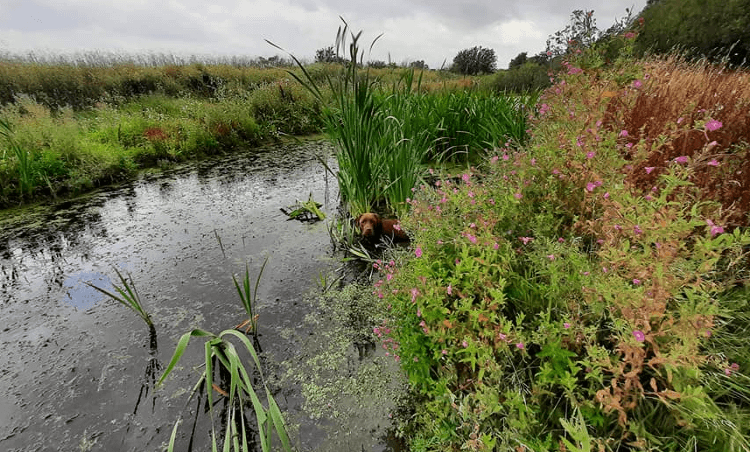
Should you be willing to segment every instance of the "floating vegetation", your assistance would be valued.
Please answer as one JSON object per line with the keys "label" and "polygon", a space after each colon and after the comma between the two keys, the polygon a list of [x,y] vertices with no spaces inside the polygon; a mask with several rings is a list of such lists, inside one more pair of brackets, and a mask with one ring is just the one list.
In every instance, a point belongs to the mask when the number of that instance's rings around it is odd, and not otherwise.
{"label": "floating vegetation", "polygon": [[324,220],[326,216],[320,209],[323,205],[313,200],[311,192],[307,201],[303,202],[297,201],[295,205],[280,209],[284,214],[288,216],[290,220],[298,220],[304,222],[314,222]]}

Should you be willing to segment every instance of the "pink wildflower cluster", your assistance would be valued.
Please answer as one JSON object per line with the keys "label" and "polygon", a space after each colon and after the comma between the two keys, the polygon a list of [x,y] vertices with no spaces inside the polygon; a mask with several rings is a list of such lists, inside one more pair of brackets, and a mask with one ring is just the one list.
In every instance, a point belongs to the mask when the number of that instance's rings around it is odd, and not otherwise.
{"label": "pink wildflower cluster", "polygon": [[392,354],[394,358],[397,362],[401,361],[398,352],[400,345],[397,341],[390,336],[392,331],[387,325],[387,321],[383,321],[382,325],[379,327],[374,327],[373,332],[381,342],[383,349],[386,350],[386,356],[391,356]]}

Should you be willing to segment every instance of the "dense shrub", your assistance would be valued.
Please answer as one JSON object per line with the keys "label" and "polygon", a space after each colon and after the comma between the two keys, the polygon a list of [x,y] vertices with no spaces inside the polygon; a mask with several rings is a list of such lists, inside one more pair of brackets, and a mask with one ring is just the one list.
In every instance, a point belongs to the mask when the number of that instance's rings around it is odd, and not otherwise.
{"label": "dense shrub", "polygon": [[[748,255],[750,232],[731,220],[749,214],[741,202],[722,207],[727,191],[710,192],[711,184],[702,185],[707,170],[715,182],[746,157],[745,73],[721,74],[711,69],[664,62],[622,61],[610,69],[581,69],[591,59],[583,54],[580,61],[568,61],[567,72],[541,97],[530,144],[521,152],[500,148],[484,169],[466,172],[458,183],[447,179],[419,191],[403,224],[413,234],[410,254],[395,252],[393,261],[376,265],[383,278],[374,285],[387,315],[376,333],[407,372],[415,393],[402,430],[413,450],[571,450],[748,451],[750,430],[750,352],[742,342],[748,328]],[[681,83],[691,79],[698,85],[715,89],[705,96],[685,93]],[[737,88],[732,99],[724,97],[723,83]],[[645,183],[635,174],[655,175]]]}
{"label": "dense shrub", "polygon": [[531,92],[543,89],[551,85],[549,72],[551,70],[545,66],[533,63],[525,63],[508,70],[499,71],[495,74],[494,79],[491,83],[494,90],[499,93],[504,92],[511,92],[522,93]]}
{"label": "dense shrub", "polygon": [[750,65],[750,0],[662,0],[657,2],[653,2],[644,9],[640,15],[644,22],[644,27],[638,38],[638,46],[641,52],[668,53],[678,48],[688,58],[707,57],[715,61],[725,59],[735,65]]}

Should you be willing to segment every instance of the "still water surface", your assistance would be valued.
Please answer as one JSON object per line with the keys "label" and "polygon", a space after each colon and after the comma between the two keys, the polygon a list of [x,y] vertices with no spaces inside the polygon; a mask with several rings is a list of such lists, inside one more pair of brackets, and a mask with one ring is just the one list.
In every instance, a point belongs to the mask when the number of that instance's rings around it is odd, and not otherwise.
{"label": "still water surface", "polygon": [[[195,406],[186,399],[198,377],[202,345],[194,344],[164,388],[154,391],[152,381],[160,376],[182,334],[196,327],[217,333],[240,323],[245,317],[230,276],[243,272],[247,262],[252,276],[257,274],[265,258],[270,257],[258,291],[261,343],[272,372],[317,338],[303,332],[305,316],[314,311],[306,294],[315,289],[315,280],[336,266],[325,222],[307,224],[288,220],[279,209],[312,195],[331,217],[338,204],[335,179],[327,174],[315,156],[330,156],[330,148],[322,141],[268,147],[178,167],[74,200],[15,213],[0,220],[0,341],[5,359],[0,374],[0,451],[71,451],[82,450],[139,451],[163,450],[177,416],[185,416],[177,450],[187,450]],[[348,416],[359,425],[309,419],[301,409],[304,400],[297,387],[280,385],[275,396],[294,424],[299,424],[294,441],[304,450],[383,450],[388,448],[383,437],[388,419]],[[110,289],[115,268],[129,273],[156,326],[157,344],[150,344],[148,328],[134,313],[106,298],[84,283],[89,282]],[[195,450],[207,450],[208,421],[201,415],[196,428]]]}

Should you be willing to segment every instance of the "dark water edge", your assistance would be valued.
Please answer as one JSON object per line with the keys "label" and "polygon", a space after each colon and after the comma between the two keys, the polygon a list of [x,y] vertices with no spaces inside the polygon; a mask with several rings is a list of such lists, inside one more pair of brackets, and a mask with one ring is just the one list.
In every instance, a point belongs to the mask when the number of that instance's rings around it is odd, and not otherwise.
{"label": "dark water edge", "polygon": [[[260,341],[269,371],[276,372],[275,397],[288,417],[295,442],[301,450],[387,450],[388,404],[368,389],[325,391],[326,387],[337,387],[336,377],[389,383],[392,390],[401,383],[383,377],[384,369],[394,366],[373,349],[363,356],[352,343],[323,341],[326,323],[337,329],[336,318],[315,294],[317,279],[341,265],[332,253],[326,224],[289,221],[279,209],[312,195],[331,217],[338,207],[335,178],[326,173],[318,157],[332,161],[330,147],[321,141],[268,147],[179,166],[124,184],[50,206],[40,206],[0,216],[0,340],[6,364],[0,371],[0,450],[21,451],[91,450],[146,451],[164,449],[177,416],[184,416],[175,450],[187,450],[198,404],[186,400],[199,375],[203,344],[192,344],[179,367],[160,390],[152,387],[169,360],[180,335],[196,327],[216,333],[239,324],[245,317],[230,276],[243,272],[247,262],[251,275],[256,275],[267,256],[269,260],[259,287]],[[110,288],[115,268],[130,274],[156,327],[156,349],[151,342],[147,326],[134,313],[105,298],[83,282]],[[195,424],[194,450],[208,450],[209,420],[200,413]],[[309,414],[310,394],[322,394],[332,400],[313,404],[337,409]],[[324,375],[320,366],[327,367],[331,380],[305,378],[304,371]],[[337,355],[325,362],[313,358],[319,353],[330,353],[335,344]]]}

